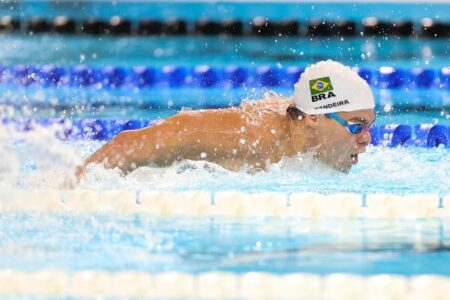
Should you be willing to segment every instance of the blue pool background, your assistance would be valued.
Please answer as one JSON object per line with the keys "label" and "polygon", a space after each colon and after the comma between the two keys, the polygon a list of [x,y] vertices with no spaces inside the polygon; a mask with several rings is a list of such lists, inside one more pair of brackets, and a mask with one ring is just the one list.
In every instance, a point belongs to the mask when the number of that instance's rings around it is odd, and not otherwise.
{"label": "blue pool background", "polygon": [[[221,67],[231,64],[246,68],[264,65],[282,67],[294,66],[303,68],[316,61],[331,58],[353,67],[376,69],[385,66],[406,69],[417,67],[437,70],[450,65],[450,44],[447,39],[378,37],[322,38],[296,37],[223,37],[188,36],[157,37],[151,36],[138,37],[82,36],[69,36],[49,34],[39,34],[32,36],[22,34],[0,35],[0,43],[4,45],[0,58],[0,65],[6,66],[22,64],[36,66],[52,64],[67,67],[79,64],[96,67],[111,66],[121,67],[178,65],[190,67],[200,64]],[[138,20],[149,18],[159,19],[180,18],[188,21],[189,28],[200,18],[220,20],[231,18],[242,20],[247,30],[251,20],[256,16],[264,16],[270,20],[299,19],[301,28],[305,28],[308,20],[319,18],[327,20],[348,19],[355,20],[360,30],[364,18],[373,16],[385,20],[412,20],[418,32],[421,19],[427,17],[444,23],[450,19],[448,5],[444,3],[403,3],[387,4],[365,3],[276,3],[176,2],[111,2],[70,2],[23,1],[3,4],[0,8],[4,15],[18,17],[24,22],[35,15],[50,19],[60,15],[71,16],[80,22],[90,16],[106,20],[115,15],[131,20],[134,28]],[[174,113],[182,106],[195,108],[227,103],[236,105],[244,98],[253,100],[261,98],[268,89],[252,88],[228,90],[218,89],[143,89],[138,91],[127,88],[118,91],[87,89],[20,88],[2,85],[3,102],[13,107],[15,114],[26,117],[32,107],[40,107],[31,115],[42,118],[49,116],[82,118],[86,117],[107,118],[123,117],[146,119],[164,118]],[[449,124],[448,108],[450,101],[448,89],[410,89],[406,87],[399,90],[375,90],[379,123],[432,123]],[[292,88],[275,89],[284,95],[292,94]],[[47,105],[48,99],[59,105]],[[420,114],[413,113],[418,109],[422,110]]]}
{"label": "blue pool background", "polygon": [[278,3],[269,1],[245,1],[241,2],[235,1],[146,1],[66,1],[62,2],[28,1],[17,2],[3,2],[1,8],[3,14],[21,17],[40,16],[49,18],[61,15],[68,15],[78,19],[89,17],[108,18],[112,16],[120,16],[135,20],[143,17],[160,19],[179,18],[194,20],[204,17],[219,19],[227,19],[232,18],[250,21],[254,16],[262,16],[275,19],[284,18],[293,18],[303,20],[316,18],[339,19],[358,19],[370,16],[389,20],[408,19],[416,21],[426,17],[441,20],[448,20],[450,13],[448,9],[448,4],[441,1],[382,3],[365,2],[360,1],[335,3],[322,1],[279,1]]}
{"label": "blue pool background", "polygon": [[[449,275],[449,220],[387,221],[301,220],[272,218],[234,219],[155,218],[147,216],[96,215],[83,217],[70,215],[21,213],[0,213],[0,267],[32,271],[43,269],[60,268],[71,271],[89,269],[112,270],[141,270],[154,273],[171,270],[196,273],[217,270],[237,272],[264,271],[281,274],[297,272],[324,274],[339,272],[362,274],[390,273],[408,275],[431,273]],[[97,66],[162,66],[168,64],[191,66],[201,64],[224,66],[231,63],[249,67],[264,65],[298,66],[303,67],[322,59],[332,58],[354,67],[378,68],[384,66],[407,68],[419,67],[437,69],[450,66],[450,44],[447,39],[400,38],[332,38],[324,40],[304,38],[262,38],[248,37],[226,38],[190,36],[178,37],[104,37],[11,34],[0,36],[0,65],[27,64],[41,66],[47,64],[67,66],[82,64]],[[347,175],[331,170],[304,157],[286,161],[274,166],[267,172],[254,175],[228,172],[217,166],[200,162],[182,162],[164,170],[144,167],[125,177],[116,171],[93,166],[78,187],[99,190],[124,189],[136,191],[157,190],[183,191],[193,189],[210,190],[238,189],[249,192],[266,191],[296,192],[301,191],[411,194],[416,193],[436,193],[442,196],[450,194],[450,157],[448,148],[431,149],[410,147],[400,148],[369,147],[368,153],[361,155],[360,163]],[[167,18],[178,17],[193,21],[201,17],[221,19],[232,17],[248,21],[259,14],[273,19],[298,18],[303,22],[316,17],[329,19],[346,18],[357,20],[370,16],[392,19],[411,19],[417,24],[423,16],[450,22],[449,4],[303,3],[186,3],[32,2],[1,3],[1,12],[25,19],[36,15],[47,17],[70,15],[80,20],[89,16],[104,18],[119,15],[136,21],[144,17]],[[238,103],[242,98],[257,99],[270,89],[201,89],[193,88],[128,90],[48,88],[2,84],[0,88],[1,95],[0,116],[19,118],[94,118],[154,120],[175,114],[179,109],[160,107],[155,109],[153,103],[202,100],[205,104],[216,99],[229,98],[231,103]],[[0,187],[29,188],[60,188],[63,177],[73,171],[73,167],[102,144],[97,141],[60,141],[47,131],[17,132],[0,129]],[[412,125],[426,123],[450,125],[448,89],[401,89],[394,90],[376,89],[378,124],[400,123]],[[276,91],[289,96],[293,89],[285,88]],[[388,99],[395,99],[393,106],[386,106]],[[410,105],[396,105],[400,101]]]}

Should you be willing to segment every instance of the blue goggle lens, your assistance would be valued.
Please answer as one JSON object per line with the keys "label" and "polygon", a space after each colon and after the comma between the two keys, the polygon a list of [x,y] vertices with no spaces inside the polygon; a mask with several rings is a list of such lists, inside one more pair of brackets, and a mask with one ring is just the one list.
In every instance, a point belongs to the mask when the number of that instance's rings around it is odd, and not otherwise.
{"label": "blue goggle lens", "polygon": [[365,125],[361,124],[349,124],[348,127],[349,131],[354,134],[358,134],[360,133],[367,128],[368,129],[369,127]]}

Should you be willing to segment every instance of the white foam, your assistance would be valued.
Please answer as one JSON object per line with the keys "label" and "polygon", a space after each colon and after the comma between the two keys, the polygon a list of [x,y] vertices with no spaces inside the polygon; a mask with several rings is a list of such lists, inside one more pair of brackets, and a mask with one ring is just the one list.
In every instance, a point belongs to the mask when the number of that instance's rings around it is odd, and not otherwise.
{"label": "white foam", "polygon": [[[447,149],[397,148],[393,149],[369,146],[367,152],[361,155],[359,163],[351,168],[350,174],[343,174],[315,161],[311,153],[289,158],[284,158],[278,163],[269,165],[268,170],[254,174],[248,174],[245,169],[241,172],[230,172],[218,165],[203,161],[181,161],[167,168],[141,167],[125,176],[118,170],[105,169],[102,165],[90,165],[76,188],[102,190],[116,189],[133,190],[207,190],[211,191],[228,190],[278,191],[289,192],[314,191],[327,194],[341,192],[392,192],[404,194],[434,192],[448,194],[448,174],[450,170],[450,156]],[[19,132],[3,126],[0,130],[0,153],[2,157],[0,164],[0,183],[5,183],[14,187],[42,189],[58,188],[72,182],[75,166],[80,164],[84,157],[94,152],[103,143],[96,141],[79,141],[63,142],[55,138],[52,128],[39,128],[31,132]]]}
{"label": "white foam", "polygon": [[53,127],[42,127],[36,126],[33,131],[25,132],[16,131],[13,126],[0,126],[0,155],[2,158],[0,164],[0,182],[5,182],[14,186],[19,185],[28,188],[59,188],[69,182],[73,181],[75,166],[80,164],[82,160],[81,149],[68,144],[57,139],[55,133],[61,128],[57,126]]}

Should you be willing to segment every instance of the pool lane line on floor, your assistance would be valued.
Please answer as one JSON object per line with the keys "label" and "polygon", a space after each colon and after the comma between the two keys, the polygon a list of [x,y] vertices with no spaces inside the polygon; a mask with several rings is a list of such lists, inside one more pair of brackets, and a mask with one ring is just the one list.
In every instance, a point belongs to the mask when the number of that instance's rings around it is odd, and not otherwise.
{"label": "pool lane line on floor", "polygon": [[418,275],[409,277],[391,274],[384,274],[368,276],[335,273],[321,276],[313,274],[296,273],[281,275],[259,272],[251,272],[242,274],[219,272],[200,273],[196,275],[185,273],[170,272],[153,274],[131,270],[127,271],[110,272],[97,270],[89,270],[73,272],[58,270],[46,269],[34,272],[26,272],[15,270],[5,269],[0,271],[0,295],[11,296],[72,297],[142,297],[172,299],[188,298],[213,299],[274,299],[299,300],[303,299],[340,300],[381,300],[386,299],[431,300],[444,299],[450,292],[450,277],[434,275]]}
{"label": "pool lane line on floor", "polygon": [[339,193],[326,195],[317,193],[293,193],[289,194],[280,192],[247,193],[238,191],[221,191],[213,193],[206,191],[169,192],[165,191],[144,191],[138,192],[127,190],[115,190],[104,191],[75,189],[71,190],[27,190],[2,188],[0,192],[0,213],[19,212],[65,213],[76,214],[138,214],[154,216],[229,217],[288,217],[322,219],[337,218],[356,219],[360,218],[375,219],[410,219],[433,218],[450,218],[450,194],[441,198],[436,194],[412,194],[408,195],[376,194],[367,194]]}

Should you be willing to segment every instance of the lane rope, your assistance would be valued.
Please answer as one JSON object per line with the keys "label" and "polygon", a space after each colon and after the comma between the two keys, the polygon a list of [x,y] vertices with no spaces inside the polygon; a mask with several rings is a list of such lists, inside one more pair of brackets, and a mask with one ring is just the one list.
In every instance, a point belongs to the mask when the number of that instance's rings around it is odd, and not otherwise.
{"label": "lane rope", "polygon": [[78,189],[70,190],[28,190],[3,188],[0,192],[0,212],[4,213],[15,212],[34,212],[84,214],[140,214],[154,216],[181,216],[204,217],[224,216],[237,217],[285,217],[308,218],[344,218],[353,219],[357,218],[408,219],[433,218],[450,218],[450,195],[443,196],[441,200],[438,194],[413,194],[409,195],[375,194],[366,194],[364,207],[362,194],[340,193],[326,195],[317,193],[293,193],[289,194],[278,192],[247,193],[238,191],[220,191],[213,194],[207,191],[168,192],[164,191],[142,191],[138,193],[134,191],[124,190],[99,191]]}
{"label": "lane rope", "polygon": [[[96,89],[108,89],[131,88],[137,89],[160,88],[217,88],[226,89],[260,87],[272,88],[277,87],[292,89],[305,68],[294,66],[282,67],[267,65],[252,67],[233,65],[221,67],[206,65],[187,66],[173,65],[166,65],[161,67],[149,66],[137,66],[133,67],[111,66],[99,67],[84,65],[76,65],[68,67],[53,65],[40,66],[19,64],[21,65],[0,66],[0,83],[5,85],[55,87],[66,86],[80,88],[92,87]],[[423,68],[416,68],[408,69],[388,67],[381,67],[377,69],[365,68],[353,68],[365,80],[372,86],[382,89],[441,89],[446,90],[450,88],[450,67],[443,67],[439,69]]]}
{"label": "lane rope", "polygon": [[290,19],[273,20],[263,16],[256,16],[250,21],[233,19],[219,20],[202,18],[192,22],[187,20],[174,18],[165,20],[145,19],[135,21],[115,15],[108,20],[93,17],[88,19],[80,20],[66,16],[58,16],[52,19],[37,16],[24,20],[11,16],[3,16],[0,20],[0,33],[26,33],[30,35],[47,33],[62,34],[107,35],[116,36],[171,36],[176,35],[237,36],[276,37],[297,37],[301,36],[310,37],[372,37],[376,36],[398,38],[406,37],[445,38],[450,36],[450,23],[434,18],[424,18],[418,22],[406,20],[385,20],[380,18],[368,17],[360,21],[348,20],[312,19],[308,20]]}
{"label": "lane rope", "polygon": [[0,295],[19,296],[36,296],[59,297],[63,296],[78,297],[143,297],[176,299],[185,298],[218,299],[283,299],[290,300],[315,299],[326,300],[397,299],[419,300],[426,299],[433,300],[444,299],[450,292],[450,277],[435,275],[418,275],[409,277],[391,274],[386,274],[367,276],[337,273],[321,276],[313,274],[297,273],[282,275],[259,272],[252,272],[240,274],[220,272],[211,272],[194,275],[185,273],[170,272],[154,274],[135,271],[110,272],[95,270],[90,270],[71,272],[60,270],[44,270],[33,272],[25,272],[16,270],[2,269],[0,273]]}
{"label": "lane rope", "polygon": [[[11,130],[22,132],[31,131],[41,127],[53,129],[57,138],[64,140],[98,140],[105,141],[110,140],[119,133],[126,130],[131,130],[143,128],[153,124],[159,120],[118,120],[96,119],[83,119],[79,120],[65,119],[32,119],[2,118],[0,123]],[[435,124],[419,124],[415,125],[401,124],[387,124],[383,125],[373,125],[370,129],[370,133],[372,138],[371,144],[375,146],[394,147],[436,147],[441,146],[450,148],[450,126]]]}

